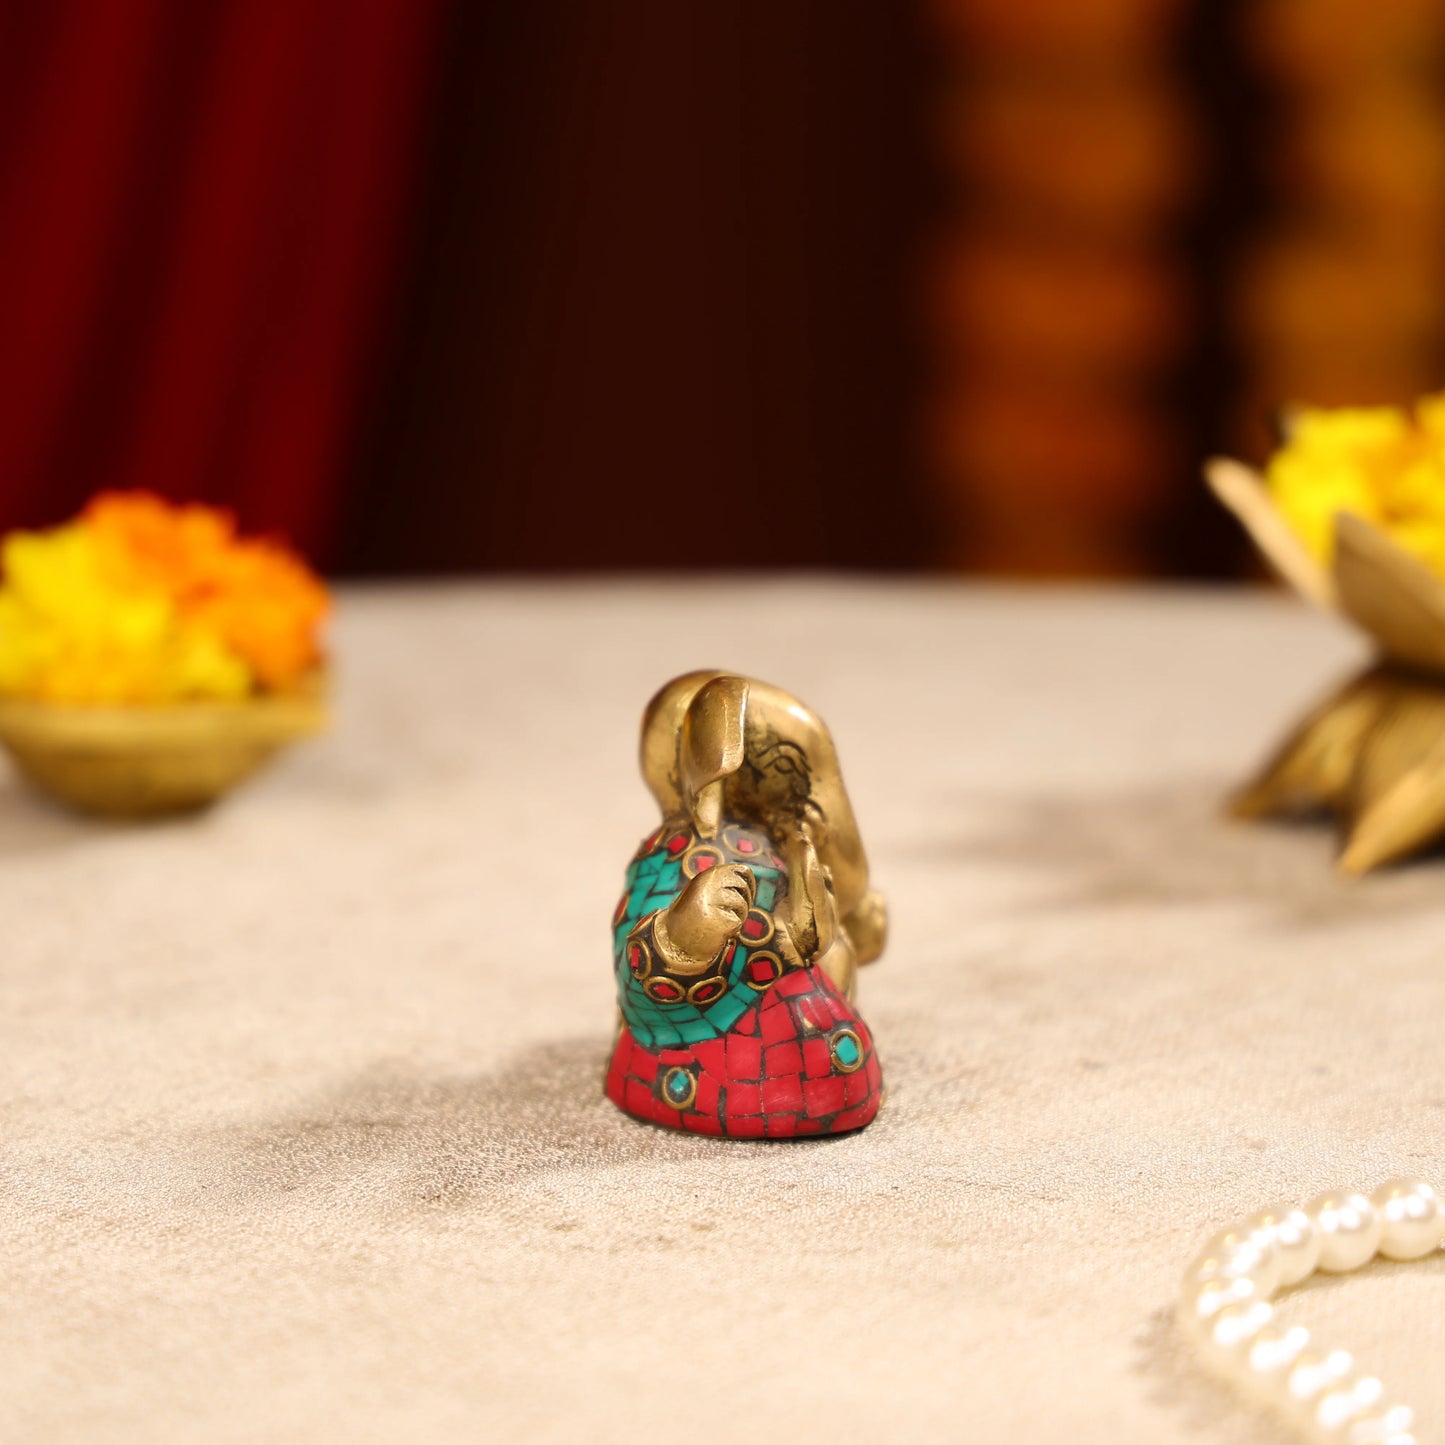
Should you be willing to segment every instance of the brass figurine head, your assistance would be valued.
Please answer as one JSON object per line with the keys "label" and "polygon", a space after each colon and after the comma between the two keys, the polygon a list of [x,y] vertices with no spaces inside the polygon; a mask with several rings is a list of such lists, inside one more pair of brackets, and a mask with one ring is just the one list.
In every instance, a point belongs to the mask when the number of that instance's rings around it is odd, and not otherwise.
{"label": "brass figurine head", "polygon": [[714,837],[725,822],[743,823],[767,833],[788,866],[794,939],[804,955],[815,953],[845,991],[851,993],[855,963],[870,961],[881,953],[886,933],[886,912],[881,897],[869,891],[867,862],[830,733],[820,717],[792,695],[767,683],[715,670],[699,670],[673,679],[652,698],[644,712],[641,743],[641,770],[665,817],[686,815],[702,837]]}

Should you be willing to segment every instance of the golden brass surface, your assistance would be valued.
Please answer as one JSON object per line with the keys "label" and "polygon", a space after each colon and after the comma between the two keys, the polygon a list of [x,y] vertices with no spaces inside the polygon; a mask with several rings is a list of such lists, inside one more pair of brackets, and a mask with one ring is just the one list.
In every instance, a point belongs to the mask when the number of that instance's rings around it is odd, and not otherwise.
{"label": "golden brass surface", "polygon": [[323,729],[327,715],[319,689],[305,693],[269,696],[236,703],[196,702],[163,707],[88,707],[9,699],[0,701],[0,739],[20,772],[39,790],[77,811],[117,819],[138,819],[193,811],[215,802],[292,741]]}
{"label": "golden brass surface", "polygon": [[736,937],[754,902],[756,887],[752,871],[742,864],[720,864],[693,877],[670,907],[657,915],[652,934],[658,950],[673,975],[694,976],[709,970],[732,938]]}
{"label": "golden brass surface", "polygon": [[1253,468],[1229,458],[1214,458],[1205,465],[1205,477],[1217,499],[1234,514],[1274,570],[1297,592],[1319,607],[1327,609],[1334,605],[1334,587],[1328,573],[1320,567],[1303,542],[1275,507],[1261,477]]}
{"label": "golden brass surface", "polygon": [[1232,800],[1233,813],[1246,818],[1325,811],[1335,814],[1343,831],[1339,869],[1357,875],[1428,849],[1445,837],[1445,582],[1374,524],[1346,512],[1335,516],[1334,561],[1328,572],[1309,554],[1273,506],[1261,476],[1239,462],[1223,459],[1210,462],[1205,473],[1216,495],[1239,518],[1274,569],[1312,603],[1343,615],[1371,637],[1380,659],[1314,707],[1255,778]]}
{"label": "golden brass surface", "polygon": [[[887,916],[883,898],[869,888],[868,865],[830,735],[821,718],[791,695],[766,683],[710,669],[684,674],[665,685],[646,706],[641,737],[641,769],[664,818],[687,815],[702,838],[715,838],[736,824],[764,833],[788,876],[785,897],[778,907],[774,950],[785,958],[820,964],[847,997],[855,993],[857,965],[877,959],[886,942]],[[658,943],[665,937],[671,971],[702,973],[741,928],[753,901],[752,875],[746,865],[723,864],[720,849],[712,867],[684,869],[694,879],[660,919]],[[704,843],[692,852],[713,851]]]}
{"label": "golden brass surface", "polygon": [[1445,584],[1420,560],[1403,549],[1378,528],[1352,514],[1342,513],[1336,517],[1336,544],[1333,574],[1340,609],[1375,640],[1387,657],[1400,664],[1445,677]]}

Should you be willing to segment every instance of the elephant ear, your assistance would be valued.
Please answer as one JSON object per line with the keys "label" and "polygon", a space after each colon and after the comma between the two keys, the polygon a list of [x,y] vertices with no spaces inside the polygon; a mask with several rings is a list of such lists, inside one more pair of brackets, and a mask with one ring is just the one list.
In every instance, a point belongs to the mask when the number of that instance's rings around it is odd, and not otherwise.
{"label": "elephant ear", "polygon": [[744,760],[744,733],[748,693],[748,679],[731,675],[716,677],[699,689],[684,717],[679,760],[684,797],[701,836],[714,837],[721,823],[722,780],[736,772]]}

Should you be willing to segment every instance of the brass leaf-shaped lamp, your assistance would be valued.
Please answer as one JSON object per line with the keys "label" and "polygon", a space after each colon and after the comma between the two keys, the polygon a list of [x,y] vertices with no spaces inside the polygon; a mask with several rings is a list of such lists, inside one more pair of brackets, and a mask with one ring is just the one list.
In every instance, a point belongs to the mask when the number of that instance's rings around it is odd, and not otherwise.
{"label": "brass leaf-shaped lamp", "polygon": [[1395,540],[1385,525],[1343,509],[1329,519],[1328,561],[1319,560],[1278,505],[1261,473],[1233,459],[1209,461],[1205,475],[1216,496],[1237,517],[1274,570],[1301,595],[1320,608],[1342,615],[1368,635],[1378,650],[1374,662],[1312,709],[1254,779],[1232,799],[1236,816],[1254,818],[1328,811],[1337,816],[1343,833],[1339,869],[1355,876],[1415,854],[1445,838],[1445,583],[1426,562]]}

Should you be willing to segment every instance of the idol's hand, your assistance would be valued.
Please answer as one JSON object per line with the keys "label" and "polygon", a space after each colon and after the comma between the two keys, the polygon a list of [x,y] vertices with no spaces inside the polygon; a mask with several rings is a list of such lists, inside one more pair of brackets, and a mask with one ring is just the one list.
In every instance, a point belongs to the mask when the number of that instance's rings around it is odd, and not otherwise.
{"label": "idol's hand", "polygon": [[672,972],[687,973],[704,971],[728,941],[737,936],[757,894],[753,871],[743,864],[718,864],[695,877],[658,919],[655,936]]}
{"label": "idol's hand", "polygon": [[782,914],[793,944],[802,962],[810,964],[831,948],[839,932],[832,882],[827,867],[822,863],[809,823],[803,822],[780,840],[780,850],[787,861],[788,887]]}

